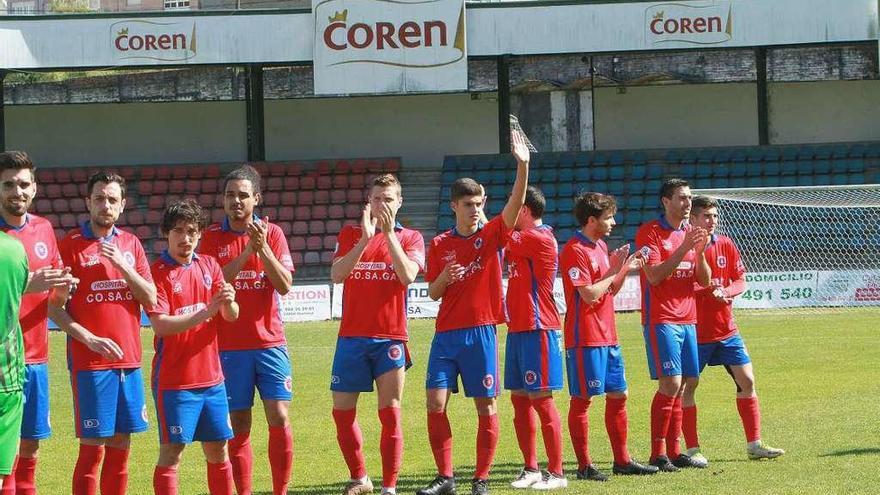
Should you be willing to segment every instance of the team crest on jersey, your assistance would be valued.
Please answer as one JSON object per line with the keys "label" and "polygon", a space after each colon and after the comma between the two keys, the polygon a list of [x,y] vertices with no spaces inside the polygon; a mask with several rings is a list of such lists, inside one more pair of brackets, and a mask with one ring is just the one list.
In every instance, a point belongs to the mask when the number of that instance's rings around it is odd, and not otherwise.
{"label": "team crest on jersey", "polygon": [[522,235],[520,231],[513,231],[510,236],[512,241],[515,242],[521,242],[521,239]]}
{"label": "team crest on jersey", "polygon": [[400,358],[402,353],[400,345],[394,345],[388,348],[387,354],[388,358],[395,361]]}
{"label": "team crest on jersey", "polygon": [[474,246],[476,249],[480,249],[483,245],[483,239],[480,237],[478,237],[474,242]]}
{"label": "team crest on jersey", "polygon": [[208,274],[203,275],[203,283],[206,289],[210,289],[212,287],[213,281],[212,277]]}
{"label": "team crest on jersey", "polygon": [[284,383],[284,387],[287,392],[291,392],[292,390],[292,378],[291,376],[287,376]]}
{"label": "team crest on jersey", "polygon": [[494,387],[495,381],[494,377],[492,374],[489,374],[485,375],[482,381],[483,386],[487,389],[490,389]]}
{"label": "team crest on jersey", "polygon": [[717,263],[720,268],[725,268],[727,265],[727,260],[725,256],[722,255],[717,257]]}
{"label": "team crest on jersey", "polygon": [[134,256],[131,252],[127,251],[125,252],[124,252],[123,256],[125,260],[128,264],[130,266],[134,266],[135,264],[135,260]]}
{"label": "team crest on jersey", "polygon": [[537,380],[537,374],[532,370],[528,370],[524,375],[524,380],[527,385],[533,385]]}
{"label": "team crest on jersey", "polygon": [[48,247],[44,242],[40,241],[35,243],[34,248],[34,252],[36,256],[40,259],[45,260],[48,256]]}
{"label": "team crest on jersey", "polygon": [[568,274],[570,279],[575,280],[579,279],[580,275],[580,271],[577,267],[573,267],[569,269]]}

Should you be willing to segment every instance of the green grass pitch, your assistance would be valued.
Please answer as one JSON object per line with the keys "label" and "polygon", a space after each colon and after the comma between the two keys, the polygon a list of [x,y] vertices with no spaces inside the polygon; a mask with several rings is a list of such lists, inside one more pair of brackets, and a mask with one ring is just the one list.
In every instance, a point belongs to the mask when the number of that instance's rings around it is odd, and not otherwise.
{"label": "green grass pitch", "polygon": [[[637,494],[642,493],[793,493],[877,493],[877,465],[880,460],[880,385],[877,368],[880,363],[880,311],[875,309],[820,312],[740,312],[738,320],[754,362],[763,416],[763,437],[773,445],[787,449],[787,455],[774,461],[748,461],[744,451],[744,438],[734,403],[734,385],[722,369],[711,368],[705,373],[698,394],[701,445],[711,464],[708,469],[645,477],[616,477],[604,484],[573,480],[574,458],[564,426],[565,458],[570,485],[563,493]],[[338,322],[288,324],[287,331],[294,368],[294,400],[290,410],[295,438],[295,461],[290,494],[339,494],[348,473],[336,443],[328,384]],[[405,451],[398,493],[412,494],[434,476],[434,466],[426,435],[423,383],[433,324],[432,320],[412,320],[410,348],[415,365],[408,371],[404,410]],[[78,447],[73,430],[69,381],[64,358],[64,336],[54,332],[51,337],[52,420],[55,435],[42,443],[37,486],[42,494],[68,493]],[[649,406],[655,386],[648,378],[637,314],[622,314],[617,316],[629,384],[630,451],[637,459],[647,460],[649,435],[648,424]],[[476,419],[472,401],[456,395],[450,402],[449,412],[454,434],[454,456],[461,494],[469,493],[474,460]],[[490,482],[493,494],[523,493],[507,487],[522,465],[513,430],[508,393],[499,399],[501,434]],[[129,489],[130,494],[152,494],[152,474],[158,448],[152,399],[148,400],[151,430],[133,437]],[[381,479],[375,394],[365,394],[361,398],[359,420],[364,433],[368,470],[378,488]],[[266,427],[260,404],[256,406],[252,438],[255,455],[254,480],[256,493],[272,493],[266,454]],[[206,494],[204,459],[198,444],[186,449],[180,472],[182,494]],[[590,452],[600,468],[609,473],[611,457],[603,420],[604,400],[596,399],[591,408]],[[145,377],[152,357],[152,331],[143,331]],[[566,389],[555,396],[565,424],[568,398]],[[504,329],[498,330],[503,354]],[[539,439],[539,459],[545,459]]]}

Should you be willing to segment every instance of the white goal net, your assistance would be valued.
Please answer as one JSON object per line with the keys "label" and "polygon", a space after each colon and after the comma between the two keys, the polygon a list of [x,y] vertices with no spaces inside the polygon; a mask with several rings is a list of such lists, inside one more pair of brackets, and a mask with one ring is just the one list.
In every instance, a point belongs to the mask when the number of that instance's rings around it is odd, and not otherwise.
{"label": "white goal net", "polygon": [[733,239],[739,248],[746,266],[748,289],[734,304],[739,308],[833,307],[880,306],[880,185],[838,186],[695,190],[693,195],[707,195],[719,201],[719,231]]}

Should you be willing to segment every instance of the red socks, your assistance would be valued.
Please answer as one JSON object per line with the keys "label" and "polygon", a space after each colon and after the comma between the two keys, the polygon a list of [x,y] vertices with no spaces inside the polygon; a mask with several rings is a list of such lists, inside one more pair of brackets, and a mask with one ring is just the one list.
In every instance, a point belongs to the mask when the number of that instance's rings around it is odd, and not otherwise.
{"label": "red socks", "polygon": [[694,406],[682,407],[682,429],[686,447],[689,449],[699,447],[697,424],[697,408],[695,404]]}
{"label": "red socks", "polygon": [[530,399],[527,395],[515,395],[511,394],[511,401],[514,411],[513,424],[518,443],[523,456],[524,463],[524,467],[533,470],[538,470],[536,447],[536,424],[534,416],[532,413],[532,403]]}
{"label": "red socks", "polygon": [[105,457],[101,471],[100,484],[101,495],[125,495],[127,490],[128,474],[127,468],[129,455],[129,449],[118,449],[110,447],[105,447]]}
{"label": "red socks", "polygon": [[156,466],[154,470],[153,483],[154,491],[155,495],[178,495],[178,485],[177,468],[174,466],[169,466],[165,467],[161,466]]}
{"label": "red socks", "polygon": [[479,416],[479,419],[476,442],[476,468],[474,478],[484,480],[488,479],[490,470],[493,462],[499,435],[499,426],[497,414],[487,416]]}
{"label": "red socks", "polygon": [[231,439],[228,442],[229,457],[237,493],[241,495],[251,495],[253,484],[252,478],[253,462],[253,458],[252,449],[250,441],[250,431],[237,434]]}
{"label": "red socks", "polygon": [[25,458],[21,457],[17,459],[17,464],[15,468],[15,489],[14,493],[18,495],[36,495],[36,488],[35,477],[37,462],[37,458]]}
{"label": "red socks", "polygon": [[680,439],[682,428],[683,415],[682,406],[682,398],[678,395],[674,400],[670,421],[666,436],[666,447],[667,455],[671,460],[676,458],[681,454]]}
{"label": "red socks", "polygon": [[447,477],[453,477],[452,448],[452,434],[450,425],[445,411],[428,412],[427,417],[427,421],[429,441],[438,471],[439,475]]}
{"label": "red socks", "polygon": [[631,460],[628,450],[627,444],[628,430],[628,419],[626,407],[626,397],[616,398],[606,396],[605,415],[606,430],[609,437],[614,459],[614,463],[621,466],[628,464]]}
{"label": "red socks", "polygon": [[568,425],[572,443],[578,462],[578,470],[582,470],[592,464],[589,452],[588,443],[589,421],[587,412],[591,402],[590,398],[571,397],[568,418]]}
{"label": "red socks", "polygon": [[378,410],[378,416],[381,423],[380,451],[382,462],[382,487],[387,488],[396,487],[398,475],[400,469],[403,450],[403,435],[401,427],[401,412],[399,408],[395,407],[388,407]]}
{"label": "red socks", "polygon": [[552,473],[559,475],[563,474],[562,461],[562,437],[561,420],[553,398],[549,396],[532,400],[531,404],[539,416],[545,449],[548,459],[547,470]]}
{"label": "red socks", "polygon": [[665,454],[665,442],[672,414],[675,397],[665,395],[659,392],[655,393],[651,406],[651,460]]}
{"label": "red socks", "polygon": [[72,483],[72,495],[96,495],[98,487],[98,472],[104,453],[104,447],[100,445],[92,445],[80,444],[78,457],[74,471]]}
{"label": "red socks", "polygon": [[350,479],[358,479],[363,478],[366,474],[365,462],[362,451],[362,445],[363,441],[361,431],[356,419],[356,409],[345,410],[333,409],[333,417],[336,425],[337,433],[337,439],[339,446],[350,472]]}
{"label": "red socks", "polygon": [[0,476],[0,481],[2,481],[2,488],[0,488],[0,495],[15,495],[17,486],[16,485],[16,480],[18,469],[18,464],[20,459],[17,455],[14,459],[11,471],[9,475]]}
{"label": "red socks", "polygon": [[271,467],[274,495],[286,495],[293,463],[293,438],[291,428],[289,424],[275,427],[269,425],[268,452],[269,462]]}
{"label": "red socks", "polygon": [[228,461],[218,463],[213,463],[207,462],[207,469],[208,487],[210,495],[233,495],[233,489],[234,487],[231,463]]}
{"label": "red socks", "polygon": [[753,442],[761,439],[761,428],[760,413],[757,396],[743,398],[737,398],[736,402],[738,411],[742,422],[747,442]]}

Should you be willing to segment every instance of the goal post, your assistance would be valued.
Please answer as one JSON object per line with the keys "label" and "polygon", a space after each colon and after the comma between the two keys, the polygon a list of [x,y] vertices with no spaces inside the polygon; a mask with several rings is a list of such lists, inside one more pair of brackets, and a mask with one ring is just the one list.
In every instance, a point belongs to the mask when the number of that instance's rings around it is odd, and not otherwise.
{"label": "goal post", "polygon": [[732,238],[740,250],[747,272],[748,290],[734,302],[736,308],[762,309],[767,308],[880,307],[880,184],[865,185],[725,189],[702,189],[693,191],[694,195],[704,195],[717,199],[719,206],[719,232]]}

